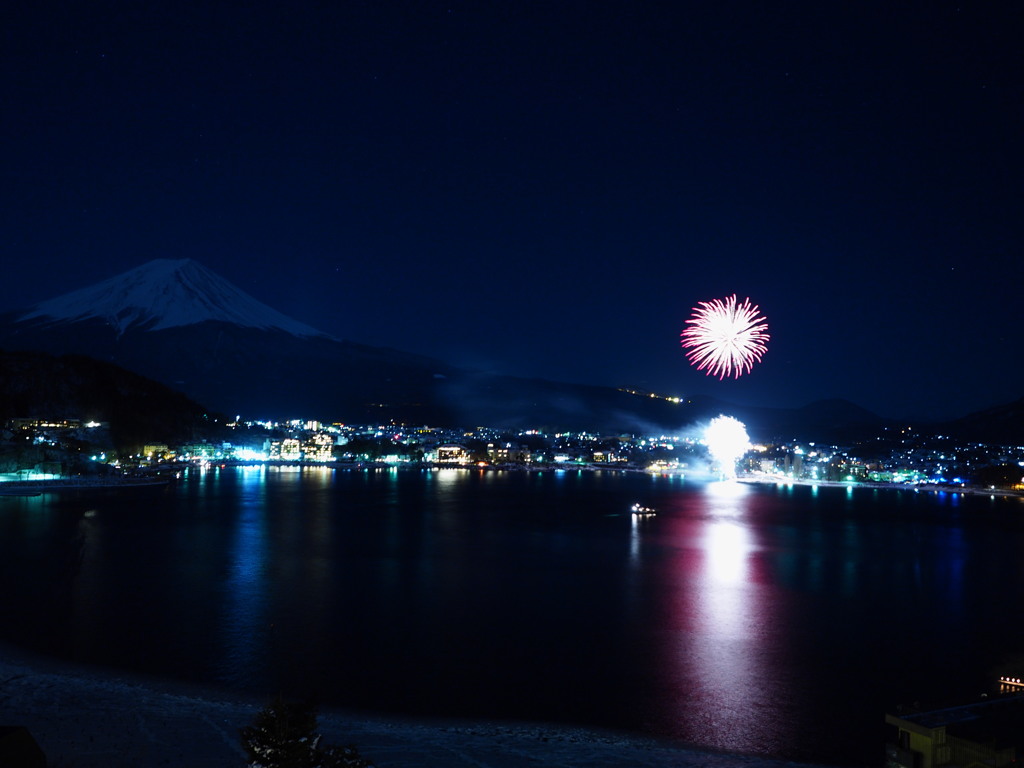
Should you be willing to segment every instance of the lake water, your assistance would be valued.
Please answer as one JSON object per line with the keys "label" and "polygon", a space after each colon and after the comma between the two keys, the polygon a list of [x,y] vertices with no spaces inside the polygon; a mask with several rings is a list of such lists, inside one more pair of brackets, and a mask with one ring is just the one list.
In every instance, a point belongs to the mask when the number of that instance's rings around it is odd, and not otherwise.
{"label": "lake water", "polygon": [[[1013,499],[875,489],[700,483],[678,477],[600,471],[350,470],[251,467],[213,469],[161,488],[0,499],[0,638],[59,658],[256,691],[314,696],[323,704],[410,715],[504,718],[613,727],[723,749],[847,765],[878,765],[882,752],[884,712],[899,703],[977,696],[1002,674],[1024,675],[1024,501]],[[658,516],[637,520],[628,513],[634,501],[656,508]]]}

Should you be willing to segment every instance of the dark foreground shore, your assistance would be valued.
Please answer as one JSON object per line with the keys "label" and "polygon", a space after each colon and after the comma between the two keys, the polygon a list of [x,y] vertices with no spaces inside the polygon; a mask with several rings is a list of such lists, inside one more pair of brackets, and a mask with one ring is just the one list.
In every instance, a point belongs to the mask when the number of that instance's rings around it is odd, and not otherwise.
{"label": "dark foreground shore", "polygon": [[[133,679],[33,657],[15,649],[0,647],[0,725],[25,726],[46,754],[49,768],[155,768],[159,766],[218,768],[247,765],[238,734],[267,702],[223,692],[159,681]],[[326,710],[319,714],[325,744],[355,744],[362,755],[380,768],[440,767],[451,768],[508,768],[529,765],[558,767],[587,766],[672,768],[746,766],[753,768],[781,768],[794,763],[757,757],[707,752],[610,732],[560,726],[474,722],[406,721]]]}

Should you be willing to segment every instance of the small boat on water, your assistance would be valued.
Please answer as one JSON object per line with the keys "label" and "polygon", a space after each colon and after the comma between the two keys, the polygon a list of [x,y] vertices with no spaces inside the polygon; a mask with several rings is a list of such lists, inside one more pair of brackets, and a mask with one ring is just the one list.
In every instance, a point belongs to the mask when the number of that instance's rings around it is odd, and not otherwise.
{"label": "small boat on water", "polygon": [[656,512],[653,508],[641,505],[639,502],[632,505],[631,510],[633,516],[646,517],[654,516]]}

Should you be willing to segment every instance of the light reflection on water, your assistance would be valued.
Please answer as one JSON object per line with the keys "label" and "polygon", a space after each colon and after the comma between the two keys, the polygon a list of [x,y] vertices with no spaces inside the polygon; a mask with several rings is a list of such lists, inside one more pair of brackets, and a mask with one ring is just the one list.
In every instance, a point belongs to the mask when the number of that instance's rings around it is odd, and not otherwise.
{"label": "light reflection on water", "polygon": [[265,662],[262,656],[270,623],[267,613],[267,597],[268,545],[266,529],[266,469],[262,467],[245,467],[239,471],[240,483],[238,495],[239,512],[229,547],[228,575],[225,580],[221,630],[222,674],[225,680],[236,683],[244,681],[256,664]]}
{"label": "light reflection on water", "polygon": [[704,732],[706,745],[728,750],[751,751],[751,743],[770,744],[786,743],[795,724],[777,716],[786,694],[768,652],[780,612],[764,602],[766,597],[757,569],[755,532],[749,517],[750,487],[730,480],[706,484],[702,493],[687,497],[691,507],[687,515],[674,518],[667,536],[684,547],[672,569],[676,582],[672,589],[679,597],[670,609],[675,639],[660,662],[673,679],[682,682],[674,696],[675,706],[661,714],[686,725],[688,733]]}
{"label": "light reflection on water", "polygon": [[104,559],[104,528],[96,520],[94,515],[83,514],[77,525],[78,560],[71,586],[73,611],[71,620],[74,628],[72,635],[79,646],[87,648],[101,641],[99,636],[100,626],[97,596],[102,594],[108,589],[103,582],[103,573],[98,566]]}
{"label": "light reflection on water", "polygon": [[[680,477],[605,472],[486,472],[473,468],[411,472],[252,467],[213,469],[157,494],[0,500],[0,607],[11,620],[0,627],[0,636],[69,658],[270,691],[294,688],[343,705],[413,713],[567,720],[643,731],[714,747],[820,761],[871,763],[879,753],[875,741],[885,706],[936,691],[935,663],[955,672],[941,683],[973,691],[1024,632],[1017,585],[1024,583],[1019,501],[831,487],[753,486],[735,482],[697,484]],[[651,519],[628,514],[636,502],[658,509]],[[1001,631],[980,636],[969,628],[998,625]]]}

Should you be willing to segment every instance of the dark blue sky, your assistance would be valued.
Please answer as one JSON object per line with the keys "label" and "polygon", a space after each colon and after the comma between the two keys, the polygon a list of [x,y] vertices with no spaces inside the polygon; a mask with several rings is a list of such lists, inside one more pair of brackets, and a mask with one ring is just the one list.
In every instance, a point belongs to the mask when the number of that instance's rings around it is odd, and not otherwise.
{"label": "dark blue sky", "polygon": [[[1024,18],[1018,3],[897,3],[373,2],[361,3],[27,3],[2,25],[0,128],[4,174],[0,203],[4,256],[0,311],[28,305],[159,258],[194,258],[286,314],[347,339],[417,352],[491,370],[783,406],[842,396],[888,416],[953,416],[1024,397],[1021,330],[1024,224]],[[762,363],[740,381],[710,379],[690,367],[677,341],[692,305],[733,293],[750,297],[768,317],[772,339]]]}

